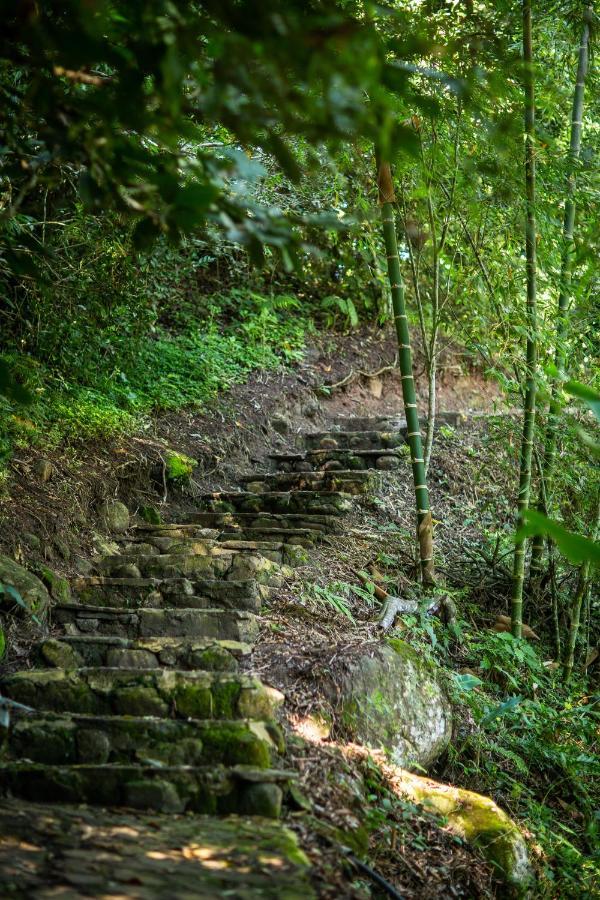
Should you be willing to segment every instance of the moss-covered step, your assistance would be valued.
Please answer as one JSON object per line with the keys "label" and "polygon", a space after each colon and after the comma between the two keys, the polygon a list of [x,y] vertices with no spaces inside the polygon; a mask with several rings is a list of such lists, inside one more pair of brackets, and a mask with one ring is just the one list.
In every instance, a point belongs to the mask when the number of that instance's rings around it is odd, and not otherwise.
{"label": "moss-covered step", "polygon": [[351,432],[325,431],[309,433],[304,436],[305,446],[309,449],[351,449],[355,450],[364,449],[394,449],[403,446],[406,441],[406,429],[394,431],[359,431]]}
{"label": "moss-covered step", "polygon": [[50,765],[95,764],[142,764],[203,766],[248,764],[260,768],[272,766],[274,755],[282,746],[281,733],[275,724],[243,720],[233,721],[173,720],[149,717],[62,715],[13,716],[1,756],[5,760],[23,760]]}
{"label": "moss-covered step", "polygon": [[99,715],[153,716],[179,718],[221,719],[236,718],[272,719],[284,699],[282,694],[250,675],[192,670],[184,671],[168,669],[106,668],[55,669],[25,670],[0,679],[0,691],[6,696],[33,709]]}
{"label": "moss-covered step", "polygon": [[308,861],[300,849],[295,835],[278,821],[244,817],[184,816],[129,810],[109,810],[88,806],[52,805],[28,802],[20,799],[5,799],[0,806],[0,866],[3,896],[9,900],[46,900],[50,897],[72,900],[94,897],[126,897],[130,900],[166,900],[233,898],[248,900],[314,900],[315,894],[310,882]]}
{"label": "moss-covered step", "polygon": [[[240,525],[226,525],[220,535],[219,540],[226,542],[235,539],[253,541],[273,540],[279,542],[283,548],[287,546],[299,546],[307,549],[313,547],[320,533],[310,529],[302,528],[284,528],[267,526],[260,528],[245,527]],[[287,561],[284,549],[284,559],[287,564],[292,564]]]}
{"label": "moss-covered step", "polygon": [[201,495],[197,498],[198,510],[212,512],[248,512],[257,514],[262,512],[283,513],[313,513],[328,516],[340,515],[351,509],[351,498],[345,493],[333,491],[310,491],[300,490],[288,492],[270,491],[259,493],[249,491],[229,492],[217,492]]}
{"label": "moss-covered step", "polygon": [[[345,432],[360,431],[390,431],[401,430],[406,427],[406,420],[402,412],[395,415],[378,417],[357,417],[341,416],[332,418],[332,424],[335,428]],[[466,421],[466,415],[457,411],[436,412],[436,426],[447,425],[455,427]],[[427,416],[420,416],[419,420],[422,427],[427,427]]]}
{"label": "moss-covered step", "polygon": [[59,638],[49,638],[39,643],[34,650],[36,662],[41,665],[67,669],[85,667],[157,668],[162,667],[169,668],[237,672],[239,660],[250,653],[250,645],[236,641],[222,641],[187,638],[150,638],[135,640],[112,636],[80,635],[74,636],[64,635]]}
{"label": "moss-covered step", "polygon": [[97,764],[56,766],[24,762],[0,764],[0,792],[34,801],[100,804],[104,806],[120,806],[174,813],[189,811],[207,814],[223,814],[238,813],[276,818],[281,811],[282,790],[294,777],[294,773],[240,766],[232,767],[216,766],[204,767]]}
{"label": "moss-covered step", "polygon": [[243,581],[253,579],[261,583],[279,583],[279,564],[258,553],[248,553],[223,548],[219,545],[210,556],[181,553],[130,556],[112,555],[102,557],[95,561],[96,571],[103,575],[113,577],[122,577],[127,573],[128,577],[137,577],[165,579],[176,577],[183,577],[192,580],[202,579],[206,580],[225,579],[235,581]]}
{"label": "moss-covered step", "polygon": [[[226,591],[200,593],[172,593],[163,599],[159,592],[128,598],[124,598],[118,594],[113,595],[109,592],[98,596],[98,600],[110,608],[135,610],[142,608],[167,608],[212,609],[217,608],[243,610],[254,612],[259,611],[263,601],[263,597],[259,590],[260,585],[256,582],[252,582],[254,590],[246,592]],[[81,603],[82,606],[95,605],[94,603]],[[229,582],[215,582],[226,586]]]}
{"label": "moss-covered step", "polygon": [[376,469],[381,470],[390,470],[402,467],[405,459],[409,460],[408,445],[394,449],[381,449],[355,450],[347,448],[309,450],[304,453],[284,453],[272,454],[271,458],[280,471],[289,472],[297,472],[315,471],[323,469],[332,470],[347,470],[360,471]]}
{"label": "moss-covered step", "polygon": [[300,529],[310,532],[317,540],[320,535],[328,533],[338,533],[343,530],[343,525],[337,515],[324,515],[316,513],[287,513],[228,511],[201,511],[192,514],[191,518],[200,522],[211,522],[223,529],[243,528],[257,529],[274,527],[284,530],[291,530]]}
{"label": "moss-covered step", "polygon": [[136,553],[111,554],[93,559],[94,570],[99,574],[115,577],[135,577],[139,574],[143,577],[163,578],[170,577],[184,577],[190,575],[211,579],[224,577],[231,567],[233,556],[231,552],[222,552],[215,556],[211,554],[187,552],[161,554],[157,553],[149,554],[140,551]]}
{"label": "moss-covered step", "polygon": [[238,480],[254,493],[258,493],[266,491],[338,491],[346,494],[357,495],[368,493],[376,489],[377,485],[377,478],[373,472],[335,469],[326,471],[282,473],[251,473],[240,476]]}
{"label": "moss-covered step", "polygon": [[238,641],[253,644],[258,634],[258,623],[255,615],[249,612],[218,609],[203,610],[184,608],[180,609],[170,608],[153,609],[147,608],[131,611],[98,606],[83,606],[76,604],[59,604],[53,608],[53,621],[64,628],[66,635],[88,634],[115,636],[132,639],[154,637],[201,638]]}

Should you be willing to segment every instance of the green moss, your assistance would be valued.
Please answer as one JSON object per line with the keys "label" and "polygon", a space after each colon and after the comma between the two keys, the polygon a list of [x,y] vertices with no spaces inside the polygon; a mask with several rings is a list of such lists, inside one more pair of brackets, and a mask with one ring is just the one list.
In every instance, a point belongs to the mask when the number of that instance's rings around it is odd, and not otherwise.
{"label": "green moss", "polygon": [[223,672],[235,672],[238,668],[238,664],[234,657],[223,648],[217,646],[203,650],[197,650],[192,652],[190,661],[194,668],[210,671]]}
{"label": "green moss", "polygon": [[213,709],[213,715],[218,718],[226,719],[235,717],[238,712],[238,703],[241,691],[240,682],[236,681],[227,681],[215,682],[212,687]]}
{"label": "green moss", "polygon": [[175,705],[179,716],[202,719],[209,718],[213,715],[213,702],[211,690],[206,687],[188,683],[184,683],[177,686],[173,694]]}
{"label": "green moss", "polygon": [[168,707],[165,701],[160,698],[155,688],[144,685],[134,685],[121,688],[117,691],[114,700],[114,708],[117,713],[135,716],[166,716],[168,712]]}
{"label": "green moss", "polygon": [[146,522],[153,525],[158,525],[162,524],[162,519],[159,511],[153,506],[142,506],[138,511],[141,518]]}
{"label": "green moss", "polygon": [[188,481],[193,473],[194,468],[197,466],[197,461],[181,453],[174,451],[168,451],[165,457],[165,473],[167,480],[177,482],[183,482]]}

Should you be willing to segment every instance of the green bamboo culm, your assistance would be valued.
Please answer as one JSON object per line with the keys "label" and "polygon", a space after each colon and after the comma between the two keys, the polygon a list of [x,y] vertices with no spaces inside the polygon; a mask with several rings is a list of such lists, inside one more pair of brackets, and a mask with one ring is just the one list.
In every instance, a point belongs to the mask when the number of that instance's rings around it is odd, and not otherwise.
{"label": "green bamboo culm", "polygon": [[[522,439],[521,443],[518,506],[518,530],[523,525],[524,515],[529,506],[536,398],[537,340],[536,299],[537,276],[536,247],[535,192],[535,98],[533,62],[532,12],[530,0],[523,0],[522,10],[523,16],[524,110],[526,218],[525,237],[526,263],[526,313],[527,335],[525,375],[526,379]],[[511,607],[511,632],[516,637],[521,637],[523,616],[523,590],[525,566],[525,540],[520,538],[516,541],[513,570]]]}
{"label": "green bamboo culm", "polygon": [[[559,372],[564,371],[566,359],[565,342],[568,330],[568,313],[571,296],[572,267],[575,248],[574,244],[576,175],[581,149],[583,126],[584,94],[589,65],[590,28],[593,17],[593,9],[589,6],[584,12],[571,119],[570,142],[567,165],[567,176],[566,199],[563,218],[561,262],[556,330],[555,365]],[[546,430],[542,470],[545,491],[538,504],[539,511],[547,515],[547,500],[550,496],[552,478],[557,441],[558,423],[557,386],[553,384],[548,421]],[[530,580],[533,586],[538,583],[541,575],[544,544],[544,535],[533,538],[530,565]]]}
{"label": "green bamboo culm", "polygon": [[433,555],[433,529],[423,452],[422,439],[417,407],[408,322],[405,305],[404,286],[400,269],[394,211],[395,196],[390,165],[386,162],[378,161],[378,185],[384,238],[395,325],[398,341],[400,371],[407,429],[407,438],[410,450],[416,501],[417,521],[417,536],[422,580],[425,585],[435,584],[435,571]]}
{"label": "green bamboo culm", "polygon": [[[581,613],[590,590],[591,560],[588,558],[581,563],[576,591],[569,613],[569,627],[563,661],[563,679],[567,683],[572,676],[575,660],[575,651],[581,623]],[[600,491],[597,491],[595,501],[595,519],[591,534],[591,540],[597,540],[600,529]]]}

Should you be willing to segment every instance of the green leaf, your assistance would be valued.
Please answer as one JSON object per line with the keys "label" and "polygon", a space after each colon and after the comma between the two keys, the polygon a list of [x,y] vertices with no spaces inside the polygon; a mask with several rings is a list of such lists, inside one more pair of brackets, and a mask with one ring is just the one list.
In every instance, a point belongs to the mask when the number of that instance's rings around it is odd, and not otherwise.
{"label": "green leaf", "polygon": [[483,681],[476,676],[467,673],[463,674],[454,673],[454,678],[458,688],[462,691],[468,692],[482,685]]}
{"label": "green leaf", "polygon": [[518,540],[534,535],[549,535],[559,548],[562,554],[574,564],[579,564],[587,560],[596,565],[600,564],[600,543],[569,531],[559,524],[536,511],[531,509],[526,511],[524,518],[525,523],[516,536]]}
{"label": "green leaf", "polygon": [[564,384],[564,388],[565,392],[584,401],[590,408],[600,422],[600,394],[591,388],[575,380],[570,380]]}

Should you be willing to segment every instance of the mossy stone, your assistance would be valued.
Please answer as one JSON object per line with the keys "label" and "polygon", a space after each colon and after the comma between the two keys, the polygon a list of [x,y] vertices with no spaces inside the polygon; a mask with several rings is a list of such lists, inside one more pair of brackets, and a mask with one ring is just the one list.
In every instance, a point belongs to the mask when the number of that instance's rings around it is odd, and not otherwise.
{"label": "mossy stone", "polygon": [[174,699],[177,711],[180,716],[199,719],[210,718],[213,714],[213,703],[211,691],[208,687],[192,684],[181,683],[177,686],[174,692]]}
{"label": "mossy stone", "polygon": [[369,746],[385,749],[396,764],[404,766],[415,765],[425,767],[430,766],[446,748],[451,737],[452,721],[451,707],[445,693],[437,670],[420,657],[418,653],[404,641],[392,639],[382,642],[367,653],[360,653],[345,660],[343,670],[332,674],[324,684],[325,692],[335,707],[339,724],[347,737]]}
{"label": "mossy stone", "polygon": [[113,648],[108,651],[106,655],[106,666],[120,668],[132,668],[153,669],[158,668],[159,664],[155,654],[143,649],[133,649]]}
{"label": "mossy stone", "polygon": [[129,527],[130,521],[130,516],[129,511],[126,505],[119,501],[114,499],[108,499],[101,504],[99,511],[100,519],[108,531],[118,534],[126,532]]}
{"label": "mossy stone", "polygon": [[180,797],[174,784],[165,780],[156,779],[154,780],[141,780],[129,782],[125,788],[125,796],[126,804],[138,809],[152,809],[159,812],[174,813],[181,813],[185,807],[185,802]]}
{"label": "mossy stone", "polygon": [[63,603],[67,603],[71,602],[71,592],[69,583],[67,579],[58,575],[51,569],[41,564],[38,568],[39,576],[48,589],[52,598],[58,602]]}
{"label": "mossy stone", "polygon": [[109,758],[111,750],[110,740],[108,736],[105,732],[95,729],[87,729],[79,732],[77,739],[78,754],[80,763],[89,763],[102,764],[107,762]]}
{"label": "mossy stone", "polygon": [[270,783],[258,783],[243,786],[239,801],[239,812],[246,815],[261,816],[268,818],[280,818],[283,796],[281,788],[277,785]]}
{"label": "mossy stone", "polygon": [[116,692],[114,700],[114,706],[115,712],[125,715],[140,716],[152,716],[163,717],[168,715],[168,706],[153,687],[142,685],[137,686],[123,687]]}
{"label": "mossy stone", "polygon": [[80,654],[69,644],[56,639],[47,639],[41,646],[41,654],[47,663],[58,668],[69,669],[74,669],[79,667],[83,664],[83,660]]}
{"label": "mossy stone", "polygon": [[184,482],[189,481],[193,472],[197,465],[197,461],[181,453],[174,451],[169,451],[165,456],[165,476],[168,481],[177,482]]}
{"label": "mossy stone", "polygon": [[[12,588],[17,591],[26,609],[40,620],[46,614],[50,601],[49,593],[41,580],[35,575],[9,557],[4,555],[0,554],[0,584]],[[22,611],[22,607],[18,604],[13,594],[9,591],[2,591],[0,595],[0,607],[14,611]]]}

